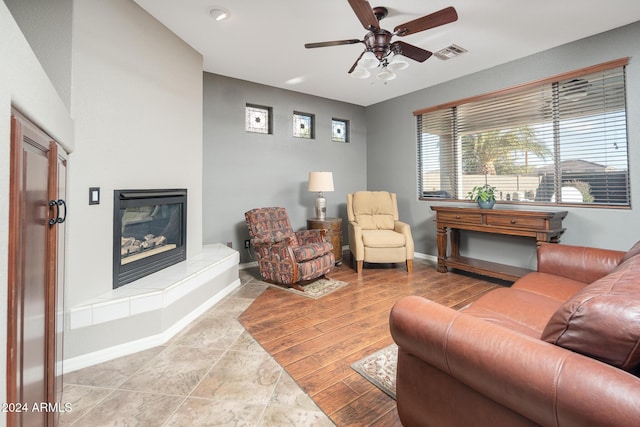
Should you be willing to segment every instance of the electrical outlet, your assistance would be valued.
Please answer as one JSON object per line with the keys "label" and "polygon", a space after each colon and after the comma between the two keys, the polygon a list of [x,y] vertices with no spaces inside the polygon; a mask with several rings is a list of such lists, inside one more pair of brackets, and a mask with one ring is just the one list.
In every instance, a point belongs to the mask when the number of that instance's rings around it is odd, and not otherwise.
{"label": "electrical outlet", "polygon": [[246,249],[250,248],[250,240],[245,240],[244,242],[244,246]]}

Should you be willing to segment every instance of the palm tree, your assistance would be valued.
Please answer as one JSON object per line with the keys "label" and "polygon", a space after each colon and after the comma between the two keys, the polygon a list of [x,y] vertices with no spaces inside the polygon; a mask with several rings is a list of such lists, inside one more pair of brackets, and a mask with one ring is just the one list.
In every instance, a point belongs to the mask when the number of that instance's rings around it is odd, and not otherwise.
{"label": "palm tree", "polygon": [[529,172],[529,153],[544,158],[552,153],[537,136],[534,130],[526,126],[520,128],[505,130],[494,130],[462,136],[463,171],[468,174],[477,174],[492,175],[521,172],[522,167],[518,167],[514,162],[514,157],[519,151],[525,154],[524,174]]}

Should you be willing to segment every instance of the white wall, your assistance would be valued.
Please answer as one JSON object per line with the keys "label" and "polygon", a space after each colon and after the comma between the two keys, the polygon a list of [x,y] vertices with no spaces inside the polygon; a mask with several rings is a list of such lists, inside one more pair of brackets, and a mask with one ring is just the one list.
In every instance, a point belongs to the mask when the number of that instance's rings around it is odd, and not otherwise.
{"label": "white wall", "polygon": [[[129,0],[83,0],[74,2],[72,58],[72,112],[75,122],[77,148],[70,161],[69,176],[69,217],[68,226],[66,308],[76,305],[112,289],[113,190],[143,188],[188,188],[188,212],[187,251],[189,257],[202,249],[202,57],[133,2]],[[101,187],[101,204],[88,206],[88,187]]]}
{"label": "white wall", "polygon": [[[69,113],[27,42],[5,4],[0,1],[0,180],[0,259],[3,263],[0,267],[0,319],[7,319],[7,265],[9,190],[10,111],[12,104],[34,120],[53,137],[64,144],[69,150],[74,147],[73,126]],[[0,378],[6,378],[6,327],[1,327],[0,332],[0,373]],[[0,387],[0,402],[6,402],[6,387]],[[6,417],[0,415],[0,426],[6,425]]]}
{"label": "white wall", "polygon": [[3,0],[29,42],[31,48],[42,65],[65,105],[69,108],[71,93],[71,40],[72,30],[71,21],[73,0]]}

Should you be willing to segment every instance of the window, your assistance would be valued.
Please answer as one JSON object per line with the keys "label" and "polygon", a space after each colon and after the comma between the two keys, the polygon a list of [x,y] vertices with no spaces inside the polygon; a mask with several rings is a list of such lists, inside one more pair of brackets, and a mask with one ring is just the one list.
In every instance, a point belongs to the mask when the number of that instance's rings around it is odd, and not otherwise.
{"label": "window", "polygon": [[417,117],[419,194],[420,199],[465,199],[473,186],[487,184],[495,187],[497,200],[512,203],[545,204],[574,204],[598,206],[630,206],[630,197],[626,117],[625,58],[574,72],[414,113]]}
{"label": "window", "polygon": [[299,112],[293,112],[293,136],[300,138],[315,139],[315,116],[312,114],[303,113]]}
{"label": "window", "polygon": [[332,141],[341,142],[349,142],[349,121],[340,119],[332,118]]}
{"label": "window", "polygon": [[273,108],[250,104],[246,104],[245,113],[245,129],[247,132],[267,134],[273,134],[272,123],[272,109]]}

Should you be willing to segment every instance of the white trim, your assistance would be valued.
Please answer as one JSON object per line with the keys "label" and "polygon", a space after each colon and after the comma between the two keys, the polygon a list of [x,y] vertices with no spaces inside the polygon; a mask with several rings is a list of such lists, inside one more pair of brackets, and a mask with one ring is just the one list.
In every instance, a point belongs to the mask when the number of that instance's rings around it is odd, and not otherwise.
{"label": "white trim", "polygon": [[437,263],[437,256],[416,252],[414,252],[414,258],[427,260],[432,262]]}

